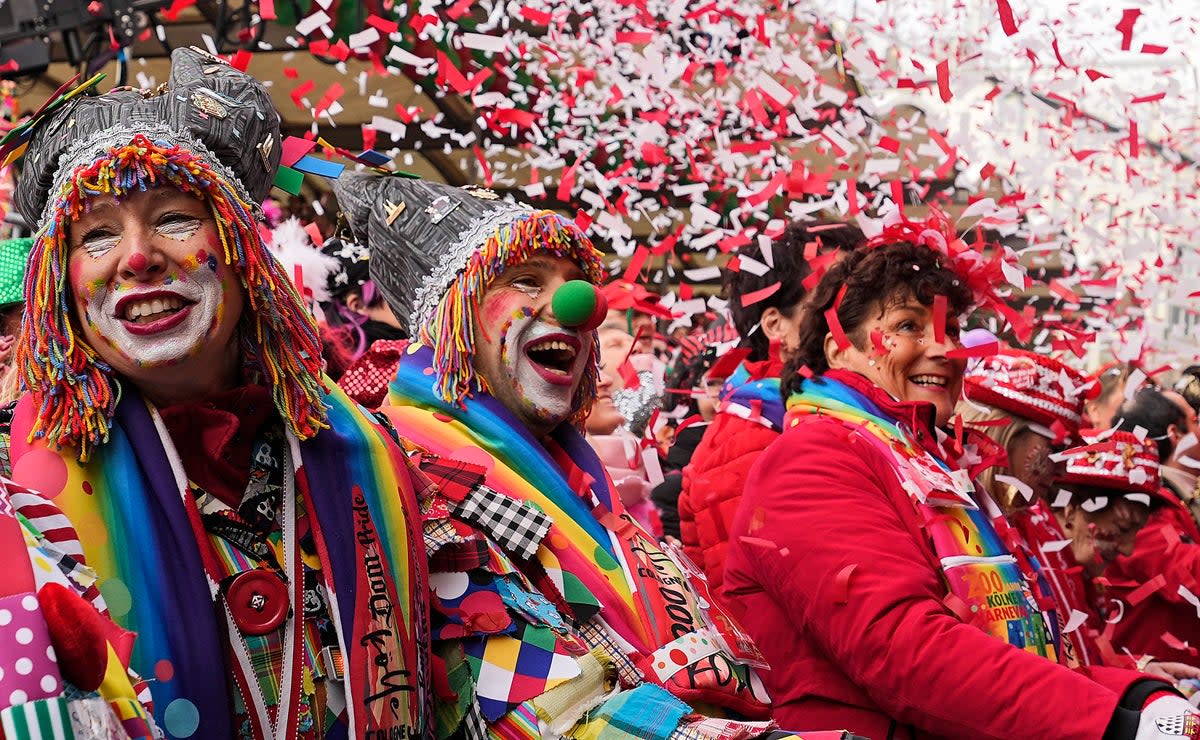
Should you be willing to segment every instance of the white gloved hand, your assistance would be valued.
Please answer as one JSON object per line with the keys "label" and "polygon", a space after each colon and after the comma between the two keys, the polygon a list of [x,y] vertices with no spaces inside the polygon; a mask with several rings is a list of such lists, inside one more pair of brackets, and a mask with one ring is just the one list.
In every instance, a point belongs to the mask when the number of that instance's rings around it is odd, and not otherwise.
{"label": "white gloved hand", "polygon": [[1159,698],[1149,703],[1142,711],[1135,740],[1177,740],[1181,738],[1200,740],[1200,714],[1187,700],[1179,696],[1172,695]]}

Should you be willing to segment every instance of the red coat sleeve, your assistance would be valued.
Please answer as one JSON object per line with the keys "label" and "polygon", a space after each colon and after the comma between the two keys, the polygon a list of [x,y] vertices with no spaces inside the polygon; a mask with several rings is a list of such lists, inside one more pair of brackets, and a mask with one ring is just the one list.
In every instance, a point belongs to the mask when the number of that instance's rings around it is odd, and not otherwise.
{"label": "red coat sleeve", "polygon": [[[790,615],[791,623],[779,629],[803,630],[885,713],[902,722],[943,737],[1000,738],[1028,737],[1101,738],[1119,699],[1117,694],[1079,673],[1005,644],[958,619],[942,602],[946,592],[938,566],[888,460],[852,430],[836,421],[813,420],[791,430],[762,455],[751,474],[733,532],[740,552],[730,558],[730,569],[740,557],[753,566],[737,568],[742,579],[751,570],[753,580]],[[848,581],[837,576],[853,565]]]}

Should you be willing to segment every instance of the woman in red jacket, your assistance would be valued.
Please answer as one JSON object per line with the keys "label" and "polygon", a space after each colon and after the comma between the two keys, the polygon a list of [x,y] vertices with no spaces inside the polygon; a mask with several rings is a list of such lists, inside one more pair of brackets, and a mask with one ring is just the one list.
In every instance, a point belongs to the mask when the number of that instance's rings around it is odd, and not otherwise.
{"label": "woman in red jacket", "polygon": [[1199,727],[1187,703],[1164,682],[1122,669],[1092,668],[1087,675],[1070,669],[1056,631],[1052,597],[1029,591],[1036,579],[1008,552],[976,500],[970,472],[957,461],[981,466],[994,450],[985,440],[942,432],[960,395],[964,362],[957,339],[959,319],[975,304],[996,299],[991,290],[1012,253],[999,248],[990,262],[955,237],[944,217],[935,212],[929,223],[897,223],[831,268],[816,290],[800,327],[800,349],[784,378],[788,409],[784,433],[760,458],[751,472],[731,534],[725,595],[773,666],[767,682],[775,701],[775,718],[787,726],[841,726],[872,738],[1167,738],[1156,722],[1167,715],[1184,715],[1181,724]]}

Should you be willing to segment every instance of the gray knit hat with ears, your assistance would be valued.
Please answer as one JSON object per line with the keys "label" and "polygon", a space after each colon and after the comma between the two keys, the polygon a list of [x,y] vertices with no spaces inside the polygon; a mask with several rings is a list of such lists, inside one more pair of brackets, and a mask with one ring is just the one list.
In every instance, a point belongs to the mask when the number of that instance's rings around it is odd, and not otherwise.
{"label": "gray knit hat with ears", "polygon": [[78,96],[37,124],[24,158],[24,168],[18,180],[14,199],[17,209],[29,224],[44,224],[57,197],[79,168],[90,164],[113,148],[128,145],[136,134],[142,134],[156,143],[185,148],[199,157],[256,209],[271,190],[281,157],[279,117],[268,92],[259,81],[198,48],[174,49],[169,80],[152,91],[118,87],[100,96]]}

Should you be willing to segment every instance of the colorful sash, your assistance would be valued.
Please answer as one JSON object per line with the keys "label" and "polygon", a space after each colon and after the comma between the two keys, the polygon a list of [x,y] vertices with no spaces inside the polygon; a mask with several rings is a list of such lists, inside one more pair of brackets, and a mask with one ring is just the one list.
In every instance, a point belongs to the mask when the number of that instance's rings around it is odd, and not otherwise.
{"label": "colorful sash", "polygon": [[836,419],[860,431],[860,436],[894,461],[893,470],[922,519],[939,561],[951,597],[948,602],[964,621],[1013,646],[1058,661],[1060,654],[1056,615],[1042,612],[1016,558],[1004,546],[987,515],[979,509],[972,496],[975,488],[963,471],[956,470],[919,444],[909,431],[892,419],[866,397],[833,378],[826,377],[821,380],[804,382],[802,391],[788,398],[785,424],[789,427],[807,416],[816,415]]}
{"label": "colorful sash", "polygon": [[[501,404],[488,394],[476,393],[460,407],[441,402],[435,395],[429,348],[416,344],[406,349],[382,411],[391,418],[401,436],[426,451],[449,461],[460,460],[486,469],[486,486],[508,499],[532,505],[549,517],[549,531],[534,552],[535,569],[516,563],[537,583],[533,570],[543,570],[573,607],[572,593],[584,592],[590,603],[600,605],[599,617],[632,650],[631,659],[685,700],[703,700],[748,715],[762,715],[766,708],[760,682],[746,664],[737,661],[746,653],[713,650],[673,667],[660,659],[661,649],[681,639],[696,641],[708,619],[680,566],[625,514],[619,498],[613,495],[603,466],[582,435],[568,424],[560,425],[543,445]],[[516,681],[508,699],[510,707],[538,695],[547,675],[538,674]],[[497,634],[483,640],[515,652],[513,640]],[[545,673],[554,669],[548,660],[544,668],[529,668]],[[484,707],[488,722],[495,721],[494,711]],[[517,642],[531,645],[529,636]],[[494,681],[496,665],[489,666]]]}
{"label": "colorful sash", "polygon": [[[138,634],[130,667],[141,675],[158,679],[153,686],[155,718],[170,736],[234,737],[228,671],[223,660],[225,638],[168,453],[161,441],[155,415],[134,389],[127,387],[117,408],[110,439],[82,466],[69,450],[52,452],[41,442],[25,443],[35,409],[27,396],[19,402],[12,426],[14,477],[49,465],[61,471],[62,490],[45,492],[61,508],[78,532],[86,561],[100,576],[100,589],[117,624]],[[413,530],[420,519],[405,459],[390,441],[337,387],[327,397],[330,428],[299,444],[296,484],[309,510],[346,665],[345,719],[354,738],[380,731],[390,737],[419,737],[429,727],[427,629],[424,560],[420,537]],[[326,737],[346,737],[346,726],[335,722]],[[331,696],[340,688],[330,683]]]}

